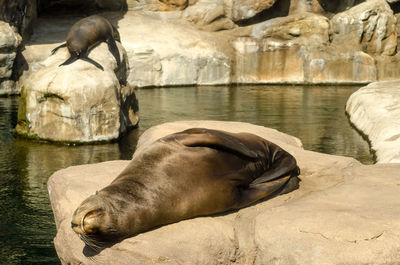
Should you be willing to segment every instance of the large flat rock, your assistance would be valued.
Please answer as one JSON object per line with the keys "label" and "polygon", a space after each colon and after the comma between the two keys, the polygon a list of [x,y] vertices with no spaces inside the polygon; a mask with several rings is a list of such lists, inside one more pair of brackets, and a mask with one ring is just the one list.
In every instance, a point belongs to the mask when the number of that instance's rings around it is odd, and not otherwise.
{"label": "large flat rock", "polygon": [[376,153],[377,163],[400,163],[400,80],[395,81],[385,81],[372,83],[367,86],[361,88],[350,96],[346,105],[346,111],[350,117],[350,121],[364,134],[368,137],[372,148]]}
{"label": "large flat rock", "polygon": [[237,211],[218,215],[195,218],[168,225],[137,235],[105,249],[98,255],[91,257],[84,256],[84,244],[72,230],[70,224],[72,213],[82,200],[108,184],[122,171],[129,161],[112,161],[96,164],[77,166],[61,170],[52,175],[48,183],[49,192],[58,232],[54,241],[57,252],[63,264],[318,264],[396,264],[400,259],[400,202],[398,198],[400,191],[400,164],[377,165],[365,166],[351,158],[328,155],[304,150],[297,139],[274,130],[245,123],[238,123],[207,121],[169,123],[151,128],[142,135],[139,142],[138,151],[159,137],[192,126],[197,126],[232,131],[249,131],[276,142],[296,157],[301,170],[302,181],[299,190],[274,198]]}

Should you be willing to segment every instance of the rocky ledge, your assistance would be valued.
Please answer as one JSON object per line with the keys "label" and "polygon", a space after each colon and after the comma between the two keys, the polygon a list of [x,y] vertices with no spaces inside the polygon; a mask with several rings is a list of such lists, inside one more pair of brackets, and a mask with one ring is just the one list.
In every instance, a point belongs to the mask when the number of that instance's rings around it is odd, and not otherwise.
{"label": "rocky ledge", "polygon": [[103,250],[100,254],[90,257],[84,256],[84,244],[72,230],[70,224],[72,213],[82,200],[108,184],[122,171],[129,161],[112,161],[96,164],[69,167],[53,174],[49,180],[48,187],[57,227],[57,234],[54,241],[57,252],[63,264],[262,264],[396,264],[400,259],[400,202],[397,197],[400,192],[400,164],[383,164],[366,166],[351,158],[322,154],[302,149],[298,139],[275,130],[245,123],[206,121],[189,121],[163,124],[147,130],[139,140],[137,152],[159,137],[191,127],[215,128],[233,132],[251,132],[276,143],[295,156],[301,169],[302,186],[296,191],[264,201],[238,211],[219,215],[195,218],[164,226],[128,239]]}
{"label": "rocky ledge", "polygon": [[[130,67],[127,80],[130,85],[141,87],[156,86],[233,84],[231,83],[260,84],[268,83],[283,84],[327,84],[360,83],[365,84],[380,80],[392,80],[400,77],[400,71],[397,66],[400,58],[397,46],[397,38],[400,27],[390,3],[384,0],[358,1],[340,1],[334,4],[330,1],[310,1],[302,0],[280,1],[244,1],[211,1],[207,0],[189,1],[166,1],[143,0],[139,1],[128,1],[128,12],[107,12],[101,13],[116,25],[120,33],[122,43],[127,51]],[[36,71],[37,66],[49,55],[51,49],[63,42],[69,28],[79,17],[65,17],[49,16],[38,19],[32,36],[25,48],[23,55],[29,66],[21,79]]]}
{"label": "rocky ledge", "polygon": [[395,81],[385,81],[372,83],[360,89],[351,95],[346,104],[346,110],[352,123],[357,128],[369,139],[372,148],[376,154],[377,163],[400,163],[400,80]]}
{"label": "rocky ledge", "polygon": [[104,67],[104,72],[91,64],[79,59],[72,64],[59,67],[70,55],[66,48],[61,49],[41,63],[39,69],[22,82],[23,87],[19,104],[18,116],[17,133],[26,137],[43,139],[53,141],[83,143],[101,141],[108,141],[116,139],[130,128],[136,125],[138,121],[138,105],[133,88],[126,84],[126,74],[129,66],[125,49],[117,41],[117,46],[122,59],[119,66],[108,49],[107,44],[102,43],[91,51],[90,57]]}

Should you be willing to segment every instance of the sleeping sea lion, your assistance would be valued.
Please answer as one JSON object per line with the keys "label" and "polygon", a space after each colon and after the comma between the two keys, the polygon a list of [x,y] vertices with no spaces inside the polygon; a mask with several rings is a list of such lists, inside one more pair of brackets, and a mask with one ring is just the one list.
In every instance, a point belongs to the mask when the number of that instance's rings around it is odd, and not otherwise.
{"label": "sleeping sea lion", "polygon": [[107,242],[117,242],[123,239],[159,226],[198,216],[210,215],[244,207],[267,197],[289,192],[298,188],[300,171],[295,158],[277,145],[255,135],[247,133],[230,133],[222,131],[199,128],[194,128],[169,135],[152,143],[135,156],[119,176],[109,185],[83,201],[73,214],[71,225],[73,229],[89,247],[95,248]]}
{"label": "sleeping sea lion", "polygon": [[120,65],[120,56],[115,40],[120,41],[118,32],[112,24],[108,20],[101,16],[97,15],[94,15],[87,17],[80,20],[73,25],[69,31],[65,43],[52,50],[53,55],[60,47],[67,47],[71,56],[63,63],[58,66],[71,64],[78,59],[81,59],[93,64],[100,69],[104,70],[100,64],[88,57],[88,52],[102,42],[106,42],[110,51],[116,59],[118,65]]}

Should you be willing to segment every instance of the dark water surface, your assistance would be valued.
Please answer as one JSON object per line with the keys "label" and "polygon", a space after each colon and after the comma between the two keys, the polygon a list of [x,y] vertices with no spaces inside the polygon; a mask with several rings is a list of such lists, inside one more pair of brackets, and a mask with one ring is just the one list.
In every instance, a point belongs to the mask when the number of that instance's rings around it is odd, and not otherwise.
{"label": "dark water surface", "polygon": [[345,116],[344,109],[347,99],[358,87],[336,87],[276,86],[241,86],[239,87],[190,87],[155,89],[143,89],[136,91],[139,102],[141,119],[139,128],[135,129],[117,143],[96,145],[76,146],[68,146],[40,143],[14,138],[12,133],[17,121],[18,98],[0,98],[0,264],[59,264],[52,241],[56,231],[46,186],[49,176],[57,170],[73,165],[86,164],[118,159],[130,159],[136,145],[137,138],[148,127],[169,121],[197,119],[205,119],[248,122],[274,128],[297,137],[301,139],[305,149],[326,153],[353,157],[366,164],[374,163],[368,145],[349,124]]}

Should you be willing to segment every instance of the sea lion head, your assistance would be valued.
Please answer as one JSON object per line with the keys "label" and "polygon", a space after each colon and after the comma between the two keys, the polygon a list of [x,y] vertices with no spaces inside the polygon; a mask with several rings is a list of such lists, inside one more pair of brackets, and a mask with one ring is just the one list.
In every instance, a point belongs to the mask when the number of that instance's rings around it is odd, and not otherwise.
{"label": "sea lion head", "polygon": [[78,44],[74,44],[74,42],[70,42],[72,43],[68,46],[68,49],[71,55],[74,56],[80,57],[80,55],[81,55],[83,51],[82,50],[82,46],[81,48]]}
{"label": "sea lion head", "polygon": [[84,200],[81,204],[75,211],[72,217],[71,224],[72,229],[76,232],[87,245],[92,246],[96,246],[96,242],[108,242],[113,240],[119,236],[119,232],[117,229],[118,217],[112,204],[102,196],[98,194],[91,196]]}

